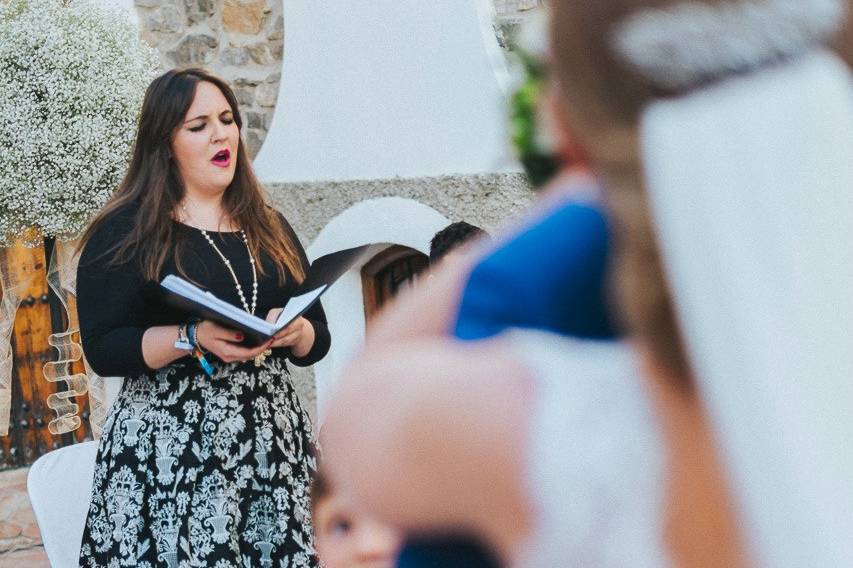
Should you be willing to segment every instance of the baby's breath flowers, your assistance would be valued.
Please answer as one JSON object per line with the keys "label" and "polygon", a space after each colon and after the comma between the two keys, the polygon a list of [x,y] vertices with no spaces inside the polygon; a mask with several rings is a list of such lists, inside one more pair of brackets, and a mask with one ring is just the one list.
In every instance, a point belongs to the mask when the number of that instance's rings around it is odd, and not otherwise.
{"label": "baby's breath flowers", "polygon": [[120,12],[105,8],[96,0],[0,0],[0,247],[21,239],[29,246],[39,245],[44,237],[71,239],[80,233],[94,213],[99,210],[115,190],[125,172],[144,91],[158,65],[156,53],[138,39],[136,27]]}

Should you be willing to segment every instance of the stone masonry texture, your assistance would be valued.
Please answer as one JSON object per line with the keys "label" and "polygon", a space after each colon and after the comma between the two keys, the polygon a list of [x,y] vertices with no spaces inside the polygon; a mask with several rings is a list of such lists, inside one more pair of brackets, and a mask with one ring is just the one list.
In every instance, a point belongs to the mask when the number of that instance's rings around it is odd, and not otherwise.
{"label": "stone masonry texture", "polygon": [[29,468],[22,468],[13,470],[0,472],[0,568],[49,568],[49,563],[41,543],[41,537],[26,490],[26,478]]}
{"label": "stone masonry texture", "polygon": [[284,33],[281,0],[136,0],[135,4],[139,18],[141,38],[159,51],[162,71],[176,67],[202,66],[227,80],[235,90],[245,120],[244,137],[249,153],[254,156],[260,148],[271,122],[280,81]]}

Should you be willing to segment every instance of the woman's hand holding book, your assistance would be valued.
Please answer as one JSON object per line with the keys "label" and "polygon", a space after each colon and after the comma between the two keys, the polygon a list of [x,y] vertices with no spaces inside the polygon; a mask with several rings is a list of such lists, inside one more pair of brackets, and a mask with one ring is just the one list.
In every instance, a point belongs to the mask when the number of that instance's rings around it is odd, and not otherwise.
{"label": "woman's hand holding book", "polygon": [[[303,357],[308,353],[313,345],[315,337],[314,329],[311,323],[305,317],[299,316],[275,335],[272,342],[271,347],[289,347],[296,357]],[[275,322],[282,311],[282,308],[274,308],[267,314],[266,321],[271,322]]]}
{"label": "woman's hand holding book", "polygon": [[273,346],[273,339],[255,347],[245,347],[238,344],[243,340],[243,333],[223,327],[209,320],[205,320],[199,323],[197,333],[197,340],[199,345],[203,350],[211,352],[225,362],[242,361],[251,360]]}

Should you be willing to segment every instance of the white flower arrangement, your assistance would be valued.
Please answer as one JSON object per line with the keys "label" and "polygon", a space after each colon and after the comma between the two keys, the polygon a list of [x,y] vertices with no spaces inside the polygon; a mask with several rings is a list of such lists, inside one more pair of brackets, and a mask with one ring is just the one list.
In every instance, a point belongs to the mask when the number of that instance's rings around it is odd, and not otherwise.
{"label": "white flower arrangement", "polygon": [[8,246],[20,238],[28,247],[40,244],[43,238],[73,239],[115,191],[125,172],[143,95],[158,66],[157,53],[138,38],[135,26],[126,16],[93,0],[4,0],[0,2],[0,174],[0,246]]}

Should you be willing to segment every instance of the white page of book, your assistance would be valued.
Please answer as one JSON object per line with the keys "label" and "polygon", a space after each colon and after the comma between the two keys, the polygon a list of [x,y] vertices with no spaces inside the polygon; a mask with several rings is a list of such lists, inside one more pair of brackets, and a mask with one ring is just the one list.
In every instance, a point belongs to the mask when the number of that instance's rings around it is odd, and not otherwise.
{"label": "white page of book", "polygon": [[314,302],[314,300],[322,294],[329,285],[324,285],[301,295],[292,297],[285,306],[277,319],[274,327],[277,329],[294,318]]}
{"label": "white page of book", "polygon": [[163,280],[162,285],[173,292],[184,297],[197,302],[256,330],[271,336],[274,329],[273,325],[219,298],[210,292],[201,289],[189,282],[173,275],[169,275]]}

